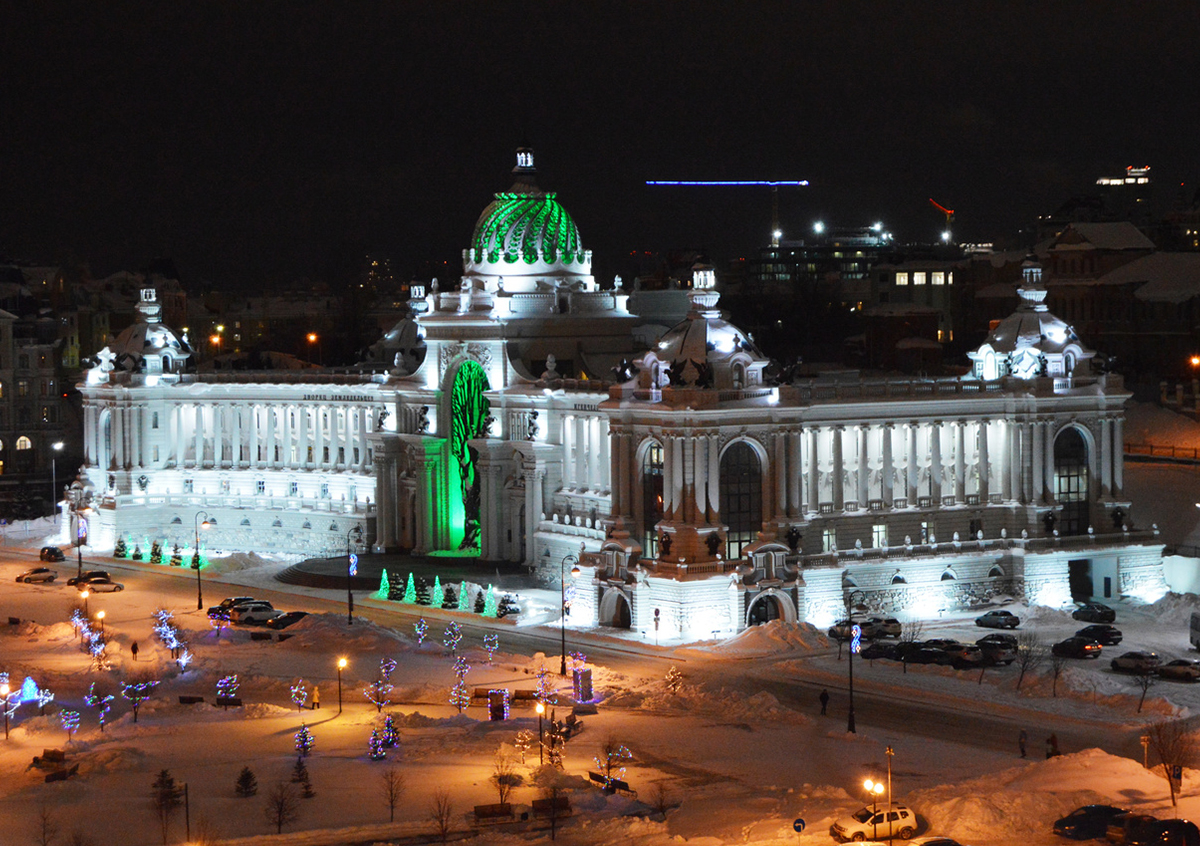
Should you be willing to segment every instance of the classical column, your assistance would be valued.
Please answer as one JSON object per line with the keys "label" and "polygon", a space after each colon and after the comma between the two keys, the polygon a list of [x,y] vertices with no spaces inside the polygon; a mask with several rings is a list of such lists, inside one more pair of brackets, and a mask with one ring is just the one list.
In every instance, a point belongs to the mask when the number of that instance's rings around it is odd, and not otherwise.
{"label": "classical column", "polygon": [[255,404],[248,405],[249,425],[249,467],[256,469],[260,466],[259,450],[260,436],[259,426],[260,418],[259,406]]}
{"label": "classical column", "polygon": [[213,452],[213,469],[221,469],[224,458],[224,425],[225,403],[217,402],[212,406],[213,424],[212,430]]}
{"label": "classical column", "polygon": [[131,432],[131,465],[137,469],[144,465],[142,457],[142,433],[141,428],[143,416],[143,409],[140,404],[136,403],[131,406]]}
{"label": "classical column", "polygon": [[543,509],[542,494],[542,485],[545,474],[544,468],[534,466],[525,468],[526,506],[526,521],[525,525],[526,537],[526,559],[530,560],[536,555],[535,538],[535,533]]}
{"label": "classical column", "polygon": [[893,454],[893,445],[894,425],[890,420],[883,424],[881,435],[882,440],[881,475],[882,479],[881,488],[881,498],[886,508],[891,508],[894,501],[894,492],[893,488],[896,471]]}
{"label": "classical column", "polygon": [[672,438],[672,451],[671,462],[673,466],[672,491],[672,507],[668,519],[679,520],[682,512],[684,475],[683,470],[683,438],[677,435]]}
{"label": "classical column", "polygon": [[1054,446],[1055,440],[1053,428],[1054,420],[1047,420],[1042,423],[1044,430],[1044,446],[1045,454],[1043,466],[1044,470],[1044,477],[1045,497],[1047,501],[1053,503],[1057,501],[1056,494],[1055,477]]}
{"label": "classical column", "polygon": [[195,468],[198,469],[202,468],[204,459],[204,409],[200,402],[194,403],[194,434]]}
{"label": "classical column", "polygon": [[965,449],[965,432],[967,424],[965,420],[957,420],[955,426],[955,498],[956,504],[961,505],[965,504],[966,498],[966,472]]}
{"label": "classical column", "polygon": [[787,486],[789,469],[787,459],[787,439],[788,435],[786,431],[776,431],[773,439],[774,443],[773,470],[775,477],[775,497],[774,510],[776,520],[781,522],[786,518],[787,500]]}
{"label": "classical column", "polygon": [[707,484],[708,510],[708,521],[711,525],[720,523],[720,436],[714,433],[708,437],[708,461]]}
{"label": "classical column", "polygon": [[832,442],[831,446],[832,458],[832,488],[833,508],[836,513],[844,510],[844,482],[845,470],[843,452],[843,438],[844,426],[837,425],[831,428]]}
{"label": "classical column", "polygon": [[984,419],[978,423],[978,469],[979,485],[978,490],[981,503],[986,504],[990,497],[990,469],[989,446],[989,434],[990,424],[988,420]]}
{"label": "classical column", "polygon": [[1045,453],[1044,443],[1045,435],[1045,426],[1043,421],[1033,421],[1032,426],[1032,467],[1031,490],[1032,502],[1041,503],[1047,499],[1047,493],[1045,489],[1044,461]]}
{"label": "classical column", "polygon": [[587,490],[594,493],[599,493],[603,487],[598,469],[600,454],[600,446],[599,417],[592,415],[584,419],[587,432],[587,441],[588,447],[586,456],[587,464]]}
{"label": "classical column", "polygon": [[707,436],[701,435],[693,438],[692,457],[692,466],[693,488],[691,500],[696,523],[707,523],[708,478],[708,454],[709,442]]}
{"label": "classical column", "polygon": [[600,492],[611,495],[612,487],[611,460],[611,443],[612,437],[606,417],[600,417],[597,422],[598,438],[598,470],[600,477]]}
{"label": "classical column", "polygon": [[917,505],[919,488],[919,470],[917,446],[918,424],[915,420],[908,423],[907,475],[908,499],[910,507]]}
{"label": "classical column", "polygon": [[803,429],[792,429],[787,434],[789,451],[787,473],[787,500],[786,513],[789,518],[798,518],[802,513],[802,496],[803,462],[802,458],[803,438]]}
{"label": "classical column", "polygon": [[1104,499],[1111,496],[1113,459],[1112,448],[1112,420],[1106,416],[1099,419],[1101,439],[1100,448],[1100,475],[1099,498]]}
{"label": "classical column", "polygon": [[[630,517],[630,502],[629,481],[631,474],[629,436],[623,432],[619,431],[611,436],[616,440],[616,448],[610,457],[610,471],[616,471],[612,474],[614,479],[612,490],[612,517]],[[614,431],[610,429],[610,434]]]}
{"label": "classical column", "polygon": [[382,456],[377,468],[375,497],[376,505],[376,552],[383,552],[390,546],[394,544],[394,517],[396,510],[392,501],[387,478],[394,466],[392,456]]}
{"label": "classical column", "polygon": [[868,486],[870,469],[869,454],[869,444],[870,430],[868,425],[863,424],[858,427],[859,431],[857,481],[857,490],[856,497],[859,508],[866,509],[869,496],[869,490]]}
{"label": "classical column", "polygon": [[565,490],[573,491],[576,487],[575,466],[576,434],[574,426],[574,415],[564,415],[561,424],[562,433],[563,477],[563,486]]}
{"label": "classical column", "polygon": [[683,439],[683,492],[680,512],[684,521],[694,524],[696,520],[695,498],[699,482],[695,464],[696,456],[694,433],[689,432]]}
{"label": "classical column", "polygon": [[806,429],[807,456],[805,462],[806,482],[806,494],[805,513],[816,513],[819,509],[819,496],[820,492],[819,483],[819,428],[814,426]]}
{"label": "classical column", "polygon": [[1113,496],[1118,499],[1123,498],[1123,474],[1124,444],[1123,433],[1124,421],[1123,417],[1117,417],[1113,422],[1114,429],[1113,438]]}

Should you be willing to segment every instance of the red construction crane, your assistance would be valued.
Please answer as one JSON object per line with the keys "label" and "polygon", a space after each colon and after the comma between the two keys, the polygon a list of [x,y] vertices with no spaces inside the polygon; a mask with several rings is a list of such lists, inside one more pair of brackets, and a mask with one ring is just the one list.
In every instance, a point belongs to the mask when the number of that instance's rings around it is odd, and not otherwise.
{"label": "red construction crane", "polygon": [[946,227],[942,234],[942,241],[949,242],[951,238],[951,224],[954,218],[954,210],[949,209],[929,197],[929,202],[938,209],[945,214],[946,220]]}

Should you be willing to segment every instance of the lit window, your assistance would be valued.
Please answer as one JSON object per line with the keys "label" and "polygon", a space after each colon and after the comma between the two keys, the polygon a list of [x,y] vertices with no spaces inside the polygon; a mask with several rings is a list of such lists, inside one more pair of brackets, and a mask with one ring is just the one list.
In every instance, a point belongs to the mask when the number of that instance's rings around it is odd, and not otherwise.
{"label": "lit window", "polygon": [[28,380],[18,380],[17,385],[17,395],[20,397],[24,397],[29,395],[29,384]]}
{"label": "lit window", "polygon": [[909,276],[908,272],[897,272],[895,275],[895,284],[898,286],[907,286],[909,283]]}
{"label": "lit window", "polygon": [[28,450],[32,448],[32,441],[26,436],[20,436],[16,442],[16,449],[19,451]]}
{"label": "lit window", "polygon": [[298,496],[298,481],[289,481],[289,496]]}
{"label": "lit window", "polygon": [[837,546],[836,528],[828,528],[823,530],[822,537],[822,548],[823,552],[828,553],[836,550]]}
{"label": "lit window", "polygon": [[887,547],[888,543],[887,524],[874,524],[872,527],[872,546],[875,548],[882,548]]}
{"label": "lit window", "polygon": [[185,494],[192,494],[194,491],[194,481],[191,479],[185,479],[183,483],[183,490]]}
{"label": "lit window", "polygon": [[945,272],[931,272],[931,284],[937,286],[945,285]]}
{"label": "lit window", "polygon": [[926,285],[926,272],[913,272],[913,285]]}
{"label": "lit window", "polygon": [[322,499],[330,499],[330,488],[328,483],[322,483],[320,487],[320,495]]}
{"label": "lit window", "polygon": [[152,429],[159,429],[159,416],[158,412],[153,412],[152,417]]}
{"label": "lit window", "polygon": [[265,480],[256,480],[255,484],[256,494],[261,495],[265,494]]}
{"label": "lit window", "polygon": [[946,272],[946,285],[953,285],[953,272]]}

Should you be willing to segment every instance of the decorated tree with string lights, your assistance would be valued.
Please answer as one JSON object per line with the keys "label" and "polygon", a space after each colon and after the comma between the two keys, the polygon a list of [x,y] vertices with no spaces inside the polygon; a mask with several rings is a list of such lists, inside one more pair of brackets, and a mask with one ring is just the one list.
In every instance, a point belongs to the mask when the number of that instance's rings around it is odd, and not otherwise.
{"label": "decorated tree with string lights", "polygon": [[389,696],[394,687],[386,678],[380,678],[374,682],[364,686],[362,692],[365,698],[377,707],[377,713],[382,712],[383,708],[391,704]]}
{"label": "decorated tree with string lights", "polygon": [[465,612],[470,611],[470,594],[467,582],[460,583],[457,604],[457,610]]}
{"label": "decorated tree with string lights", "polygon": [[311,753],[315,745],[315,739],[310,729],[308,729],[306,724],[302,724],[302,728],[295,734],[295,747],[300,759],[302,759]]}
{"label": "decorated tree with string lights", "polygon": [[390,679],[397,666],[397,662],[393,659],[389,658],[385,658],[380,660],[380,676],[385,680],[390,681]]}
{"label": "decorated tree with string lights", "polygon": [[495,652],[498,648],[498,634],[494,633],[484,634],[483,641],[483,646],[488,656],[488,664],[492,663],[493,657]]}
{"label": "decorated tree with string lights", "polygon": [[290,686],[290,693],[291,699],[297,707],[298,712],[302,710],[308,698],[308,692],[304,681],[301,677],[296,683]]}
{"label": "decorated tree with string lights", "polygon": [[383,760],[387,755],[383,739],[378,729],[372,729],[368,744],[368,752],[371,760]]}
{"label": "decorated tree with string lights", "polygon": [[70,743],[74,732],[78,730],[80,723],[80,713],[73,710],[64,710],[60,712],[60,717],[63,729],[68,733],[68,743]]}
{"label": "decorated tree with string lights", "polygon": [[217,695],[218,698],[236,698],[240,687],[240,683],[237,674],[231,674],[218,679],[216,683]]}
{"label": "decorated tree with string lights", "polygon": [[154,688],[160,683],[156,680],[143,680],[122,683],[121,696],[130,702],[135,723],[137,723],[140,706],[146,699],[150,698]]}
{"label": "decorated tree with string lights", "polygon": [[467,674],[471,667],[464,656],[456,656],[454,663],[454,673],[456,677],[456,682],[452,688],[449,700],[450,704],[456,707],[460,715],[470,703],[470,693],[465,680]]}
{"label": "decorated tree with string lights", "polygon": [[456,655],[458,647],[462,639],[462,632],[461,627],[456,621],[452,621],[444,631],[443,644],[450,650],[452,654]]}
{"label": "decorated tree with string lights", "polygon": [[599,773],[605,778],[605,787],[610,788],[614,780],[623,780],[626,770],[625,763],[631,761],[633,757],[628,748],[621,744],[613,737],[609,736],[604,742],[598,755],[594,757]]}
{"label": "decorated tree with string lights", "polygon": [[230,626],[231,620],[231,615],[229,610],[224,608],[217,608],[210,612],[208,616],[210,624],[215,631],[218,639],[224,629]]}
{"label": "decorated tree with string lights", "polygon": [[371,597],[383,600],[391,599],[391,588],[387,570],[383,569],[381,573],[381,579],[377,590]]}
{"label": "decorated tree with string lights", "polygon": [[417,600],[417,594],[414,577],[413,573],[409,572],[407,581],[404,593],[401,602],[408,604],[416,604]]}
{"label": "decorated tree with string lights", "polygon": [[428,633],[428,625],[425,619],[421,618],[413,625],[418,647],[422,644]]}
{"label": "decorated tree with string lights", "polygon": [[495,597],[493,587],[489,585],[486,592],[482,614],[484,617],[498,617],[498,608],[497,601]]}
{"label": "decorated tree with string lights", "polygon": [[399,735],[394,720],[393,715],[389,713],[385,719],[381,734],[384,745],[388,748],[393,748],[399,745]]}
{"label": "decorated tree with string lights", "polygon": [[100,729],[103,733],[106,723],[106,717],[109,710],[111,710],[111,704],[115,697],[113,694],[104,695],[100,695],[95,692],[96,685],[94,681],[89,687],[88,691],[84,698],[84,703],[89,707],[96,708],[98,712],[98,721]]}
{"label": "decorated tree with string lights", "polygon": [[444,601],[444,590],[440,582],[440,576],[435,575],[435,580],[430,599],[428,604],[435,608],[442,608]]}
{"label": "decorated tree with string lights", "polygon": [[535,696],[536,700],[544,704],[550,700],[552,694],[549,670],[543,665],[536,670]]}

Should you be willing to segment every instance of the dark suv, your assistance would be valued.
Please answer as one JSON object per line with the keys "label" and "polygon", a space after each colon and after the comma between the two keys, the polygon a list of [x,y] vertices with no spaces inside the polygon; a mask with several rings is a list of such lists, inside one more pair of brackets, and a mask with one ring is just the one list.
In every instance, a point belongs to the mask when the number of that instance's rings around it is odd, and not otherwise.
{"label": "dark suv", "polygon": [[61,562],[65,560],[65,556],[61,549],[55,546],[47,546],[40,549],[40,560],[47,562]]}
{"label": "dark suv", "polygon": [[1076,631],[1075,636],[1091,639],[1105,646],[1120,644],[1123,638],[1123,633],[1112,625],[1104,624],[1093,624]]}
{"label": "dark suv", "polygon": [[1116,818],[1127,813],[1125,809],[1108,805],[1095,804],[1080,807],[1054,823],[1053,829],[1055,834],[1066,837],[1079,840],[1104,838],[1108,827]]}
{"label": "dark suv", "polygon": [[1116,615],[1114,609],[1101,603],[1088,602],[1080,605],[1072,614],[1073,619],[1091,623],[1114,623]]}

